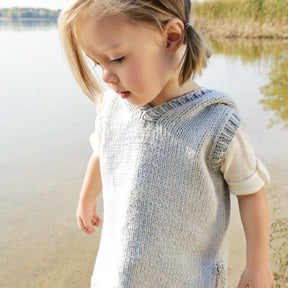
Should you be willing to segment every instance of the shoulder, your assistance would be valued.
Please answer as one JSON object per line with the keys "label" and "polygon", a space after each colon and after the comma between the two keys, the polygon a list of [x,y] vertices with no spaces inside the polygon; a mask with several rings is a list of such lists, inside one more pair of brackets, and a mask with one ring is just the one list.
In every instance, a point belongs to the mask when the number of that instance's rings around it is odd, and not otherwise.
{"label": "shoulder", "polygon": [[204,96],[202,97],[200,105],[209,110],[210,115],[214,114],[217,119],[217,122],[215,122],[216,129],[220,135],[225,129],[231,127],[237,130],[240,125],[242,121],[239,113],[238,108],[236,103],[232,97],[220,91],[215,90],[211,89],[208,89]]}
{"label": "shoulder", "polygon": [[[181,112],[193,115],[196,113],[202,112],[204,110],[209,110],[210,113],[209,116],[212,116],[212,112],[216,113],[223,114],[224,111],[226,115],[233,111],[238,114],[238,109],[234,99],[230,96],[220,91],[203,87],[199,89],[191,92],[179,98],[178,102],[181,102],[181,105],[178,107]],[[184,101],[186,105],[182,105]]]}
{"label": "shoulder", "polygon": [[219,170],[225,156],[228,148],[232,140],[236,134],[240,127],[243,122],[240,115],[236,104],[233,98],[221,92],[213,90],[207,96],[207,109],[209,109],[209,113],[213,115],[214,113],[214,118],[213,140],[211,149],[209,157],[210,166],[215,170]]}
{"label": "shoulder", "polygon": [[213,89],[201,88],[202,93],[197,95],[197,98],[193,99],[187,106],[183,114],[181,113],[180,117],[186,116],[185,119],[191,118],[191,122],[195,120],[195,116],[200,118],[201,122],[205,122],[204,125],[208,125],[213,133],[215,138],[220,137],[221,133],[226,133],[226,130],[236,132],[239,126],[242,121],[238,111],[238,108],[233,98],[225,93]]}
{"label": "shoulder", "polygon": [[201,100],[202,104],[206,107],[211,107],[215,109],[223,110],[227,110],[228,113],[233,111],[238,114],[238,108],[236,103],[233,98],[229,95],[220,91],[212,89],[207,89],[207,91]]}

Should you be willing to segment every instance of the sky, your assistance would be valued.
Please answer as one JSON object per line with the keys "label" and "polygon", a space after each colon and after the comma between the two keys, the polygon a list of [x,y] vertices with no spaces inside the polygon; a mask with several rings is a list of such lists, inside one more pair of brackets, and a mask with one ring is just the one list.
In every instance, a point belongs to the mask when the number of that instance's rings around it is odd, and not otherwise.
{"label": "sky", "polygon": [[64,7],[67,0],[0,0],[0,8],[22,7],[42,8],[55,9],[60,9]]}

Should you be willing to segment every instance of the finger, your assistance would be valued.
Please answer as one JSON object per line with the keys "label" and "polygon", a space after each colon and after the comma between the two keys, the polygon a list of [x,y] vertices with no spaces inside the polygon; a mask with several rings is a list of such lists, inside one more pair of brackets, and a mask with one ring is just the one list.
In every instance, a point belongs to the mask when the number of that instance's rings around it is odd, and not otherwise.
{"label": "finger", "polygon": [[95,213],[92,217],[93,219],[98,221],[99,219],[101,221],[100,217],[97,217],[99,216]]}
{"label": "finger", "polygon": [[79,219],[78,223],[79,222],[80,229],[87,234],[92,234],[96,231],[95,230],[92,225],[89,226],[91,227],[87,226],[87,222],[84,222],[86,221],[80,218]]}
{"label": "finger", "polygon": [[94,226],[100,226],[102,221],[97,215],[95,215],[92,217],[92,221],[91,221]]}
{"label": "finger", "polygon": [[87,234],[93,233],[95,230],[91,222],[92,222],[92,218],[90,221],[85,219],[83,219],[83,223],[85,227],[87,232],[90,232]]}
{"label": "finger", "polygon": [[78,215],[77,218],[78,227],[82,230],[82,227],[84,227],[84,225],[80,217]]}
{"label": "finger", "polygon": [[238,288],[247,288],[250,286],[247,284],[243,281],[241,280],[243,279],[241,279],[238,285]]}
{"label": "finger", "polygon": [[101,226],[101,222],[99,221],[92,220],[92,225],[97,227]]}
{"label": "finger", "polygon": [[86,232],[87,229],[84,224],[82,220],[83,219],[78,219],[78,225],[80,229],[84,232]]}

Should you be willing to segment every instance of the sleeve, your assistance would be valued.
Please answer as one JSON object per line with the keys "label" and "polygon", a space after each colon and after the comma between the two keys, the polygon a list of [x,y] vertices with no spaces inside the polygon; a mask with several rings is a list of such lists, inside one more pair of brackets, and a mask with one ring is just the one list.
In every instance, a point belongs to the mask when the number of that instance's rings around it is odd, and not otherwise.
{"label": "sleeve", "polygon": [[261,161],[261,160],[256,157],[253,145],[250,140],[246,130],[242,123],[232,140],[228,148],[223,162],[220,169],[224,176],[224,178],[227,183],[229,187],[230,192],[235,195],[246,195],[254,193],[266,185],[270,184],[270,179],[269,174],[266,168]]}
{"label": "sleeve", "polygon": [[101,144],[102,140],[102,132],[103,134],[102,121],[101,108],[98,108],[96,112],[95,129],[93,133],[91,135],[89,141],[90,139],[90,144],[92,148],[94,154],[99,155],[100,155]]}

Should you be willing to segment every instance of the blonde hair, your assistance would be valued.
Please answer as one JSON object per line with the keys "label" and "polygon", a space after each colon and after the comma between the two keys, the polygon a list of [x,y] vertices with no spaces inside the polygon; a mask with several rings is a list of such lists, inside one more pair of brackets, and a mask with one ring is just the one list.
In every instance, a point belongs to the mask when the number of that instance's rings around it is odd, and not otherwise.
{"label": "blonde hair", "polygon": [[84,92],[91,100],[97,104],[101,103],[102,95],[97,76],[93,73],[85,55],[76,38],[76,32],[80,17],[89,14],[98,18],[108,15],[121,15],[125,17],[130,21],[135,23],[139,22],[153,24],[161,29],[170,20],[174,18],[178,18],[185,24],[185,37],[184,44],[186,44],[186,49],[181,62],[181,69],[179,75],[179,84],[181,85],[187,81],[190,77],[194,78],[196,74],[201,74],[203,68],[207,67],[207,61],[211,54],[204,42],[190,23],[190,16],[191,4],[190,0],[117,0],[75,0],[70,6],[62,11],[58,21],[61,43],[69,65],[77,82]]}

